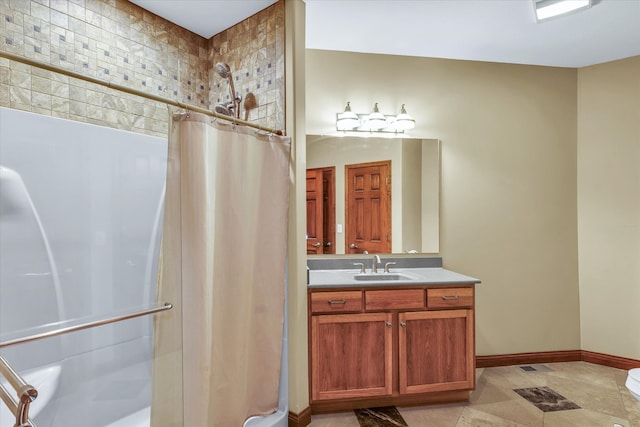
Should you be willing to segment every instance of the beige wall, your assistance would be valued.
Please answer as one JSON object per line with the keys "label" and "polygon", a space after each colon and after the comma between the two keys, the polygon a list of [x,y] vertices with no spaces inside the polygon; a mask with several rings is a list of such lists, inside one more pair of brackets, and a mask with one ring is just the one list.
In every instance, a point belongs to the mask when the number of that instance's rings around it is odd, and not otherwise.
{"label": "beige wall", "polygon": [[414,250],[418,252],[422,252],[422,217],[421,211],[422,205],[422,151],[423,141],[417,140],[404,139],[402,142],[402,205],[401,207],[402,245],[400,249],[404,252]]}
{"label": "beige wall", "polygon": [[285,104],[286,126],[286,134],[292,137],[292,144],[290,173],[291,179],[289,213],[288,260],[288,304],[289,394],[289,411],[298,414],[308,408],[308,392],[307,309],[306,269],[306,242],[304,238],[306,226],[306,165],[305,124],[306,120],[305,99],[306,95],[305,84],[306,65],[305,56],[305,3],[301,0],[285,1],[285,17],[286,29],[285,34],[286,100]]}
{"label": "beige wall", "polygon": [[306,122],[308,134],[324,134],[335,130],[335,116],[349,100],[355,113],[367,113],[376,101],[384,114],[393,114],[404,102],[418,124],[411,134],[418,137],[440,139],[442,158],[440,250],[446,268],[479,278],[483,283],[477,287],[477,354],[482,355],[580,349],[580,316],[578,290],[576,168],[577,70],[571,69],[312,50],[307,50],[306,77]]}
{"label": "beige wall", "polygon": [[625,357],[640,359],[640,237],[640,56],[584,68],[578,70],[578,206],[581,330],[582,349]]}

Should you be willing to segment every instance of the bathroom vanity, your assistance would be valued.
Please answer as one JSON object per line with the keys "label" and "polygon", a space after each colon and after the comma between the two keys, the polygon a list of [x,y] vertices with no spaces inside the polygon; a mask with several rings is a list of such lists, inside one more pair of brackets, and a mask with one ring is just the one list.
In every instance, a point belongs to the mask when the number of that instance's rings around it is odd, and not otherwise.
{"label": "bathroom vanity", "polygon": [[408,259],[404,258],[381,260],[387,267],[374,273],[353,264],[362,263],[369,267],[373,261],[369,258],[359,260],[310,262],[308,293],[310,383],[310,400],[312,413],[331,412],[356,408],[393,405],[404,406],[467,400],[475,385],[475,351],[474,299],[475,286],[480,280],[441,268],[441,258]]}

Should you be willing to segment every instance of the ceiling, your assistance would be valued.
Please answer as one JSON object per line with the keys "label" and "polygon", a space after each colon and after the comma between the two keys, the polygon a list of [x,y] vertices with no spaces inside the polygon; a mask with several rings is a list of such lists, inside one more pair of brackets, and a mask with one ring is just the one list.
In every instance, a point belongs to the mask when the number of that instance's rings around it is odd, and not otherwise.
{"label": "ceiling", "polygon": [[[539,23],[535,21],[532,0],[306,0],[306,48],[468,60],[567,67],[581,67],[628,57],[640,55],[640,0],[593,0],[593,7],[585,11]],[[207,39],[276,2],[275,0],[129,0],[144,8]]]}

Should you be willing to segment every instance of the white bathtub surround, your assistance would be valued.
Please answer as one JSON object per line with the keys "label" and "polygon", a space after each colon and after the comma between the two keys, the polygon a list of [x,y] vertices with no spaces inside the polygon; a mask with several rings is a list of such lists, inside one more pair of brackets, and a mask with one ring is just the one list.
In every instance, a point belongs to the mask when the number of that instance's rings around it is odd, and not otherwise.
{"label": "white bathtub surround", "polygon": [[[239,426],[250,416],[271,414],[277,410],[283,325],[289,179],[290,138],[259,134],[247,128],[211,122],[210,118],[196,113],[177,113],[171,123],[162,255],[160,265],[159,300],[171,300],[176,307],[168,315],[156,317],[153,403],[151,411],[152,425]],[[184,350],[181,355],[175,350],[181,346]],[[175,410],[182,402],[183,412]]]}
{"label": "white bathtub surround", "polygon": [[[4,168],[0,173],[0,341],[4,342],[82,322],[107,318],[124,311],[132,312],[149,307],[155,299],[157,257],[160,237],[153,222],[159,217],[166,170],[167,141],[160,138],[0,107],[0,162]],[[142,317],[69,334],[1,348],[0,352],[22,376],[38,389],[39,395],[30,408],[30,415],[39,426],[104,426],[149,407],[151,400],[151,317]],[[0,426],[6,425],[4,413]]]}

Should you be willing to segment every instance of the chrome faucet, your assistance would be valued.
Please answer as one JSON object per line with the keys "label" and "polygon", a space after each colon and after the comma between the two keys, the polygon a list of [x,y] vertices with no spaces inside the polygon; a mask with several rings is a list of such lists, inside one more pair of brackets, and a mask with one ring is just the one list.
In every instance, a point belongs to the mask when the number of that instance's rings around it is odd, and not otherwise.
{"label": "chrome faucet", "polygon": [[374,255],[374,259],[373,259],[371,272],[373,273],[377,273],[378,264],[379,264],[382,262],[378,254]]}

